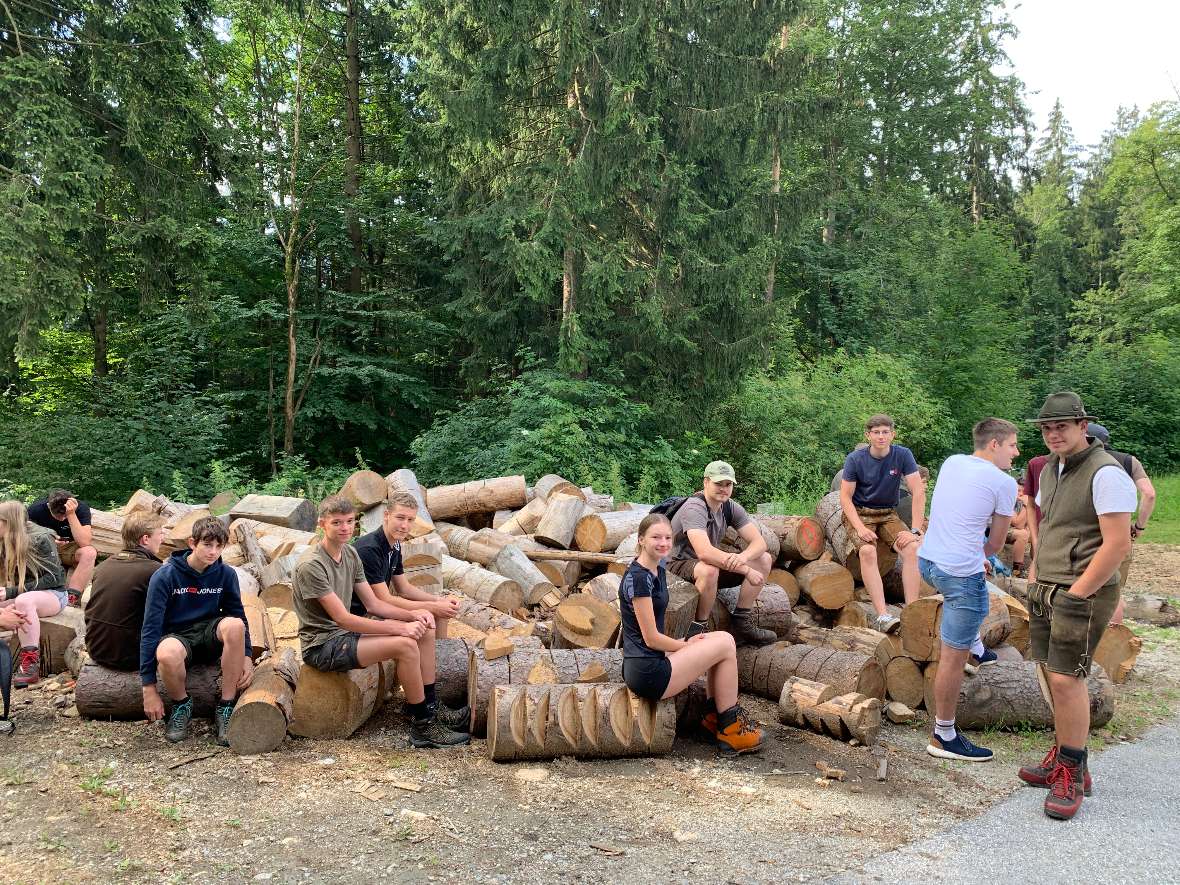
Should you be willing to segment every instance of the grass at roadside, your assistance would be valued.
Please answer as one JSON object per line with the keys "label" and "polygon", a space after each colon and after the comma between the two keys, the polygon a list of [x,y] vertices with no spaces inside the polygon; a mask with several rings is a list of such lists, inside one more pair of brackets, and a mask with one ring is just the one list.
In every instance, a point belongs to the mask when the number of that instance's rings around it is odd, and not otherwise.
{"label": "grass at roadside", "polygon": [[1157,493],[1157,503],[1149,522],[1147,531],[1139,538],[1143,543],[1172,544],[1180,544],[1180,473],[1151,478]]}

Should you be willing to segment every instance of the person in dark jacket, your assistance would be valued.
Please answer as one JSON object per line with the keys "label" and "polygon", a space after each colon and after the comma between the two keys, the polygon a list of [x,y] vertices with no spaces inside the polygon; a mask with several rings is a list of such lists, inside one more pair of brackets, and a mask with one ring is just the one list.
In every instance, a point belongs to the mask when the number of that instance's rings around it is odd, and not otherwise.
{"label": "person in dark jacket", "polygon": [[137,509],[127,516],[122,527],[123,550],[100,564],[94,574],[85,613],[87,651],[94,662],[111,670],[136,671],[140,665],[139,648],[148,588],[151,577],[162,565],[159,554],[165,536],[163,515]]}
{"label": "person in dark jacket", "polygon": [[221,661],[221,698],[214,715],[217,744],[228,745],[228,724],[238,692],[247,686],[252,675],[251,644],[235,570],[221,561],[221,553],[228,540],[228,531],[216,517],[205,517],[194,522],[188,551],[178,551],[150,578],[140,643],[140,668],[145,713],[150,722],[163,718],[164,707],[157,685],[157,670],[174,705],[168,719],[165,738],[175,743],[188,737],[192,715],[192,701],[186,689],[187,666]]}

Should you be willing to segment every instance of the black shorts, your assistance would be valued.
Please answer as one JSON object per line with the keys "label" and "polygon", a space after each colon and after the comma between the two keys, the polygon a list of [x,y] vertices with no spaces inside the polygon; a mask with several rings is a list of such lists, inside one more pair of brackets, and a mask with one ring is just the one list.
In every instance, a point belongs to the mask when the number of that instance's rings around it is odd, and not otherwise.
{"label": "black shorts", "polygon": [[357,657],[360,634],[352,632],[334,634],[321,644],[303,651],[303,659],[305,663],[321,671],[336,672],[362,668]]}
{"label": "black shorts", "polygon": [[186,666],[193,664],[208,664],[220,661],[223,648],[223,644],[217,635],[217,629],[223,618],[217,617],[207,620],[194,622],[181,629],[165,634],[161,639],[174,638],[180,641],[185,648],[186,654],[185,662]]}
{"label": "black shorts", "polygon": [[628,657],[624,659],[623,668],[624,681],[630,690],[640,697],[652,700],[662,699],[670,681],[672,668],[670,660],[665,656],[646,658]]}

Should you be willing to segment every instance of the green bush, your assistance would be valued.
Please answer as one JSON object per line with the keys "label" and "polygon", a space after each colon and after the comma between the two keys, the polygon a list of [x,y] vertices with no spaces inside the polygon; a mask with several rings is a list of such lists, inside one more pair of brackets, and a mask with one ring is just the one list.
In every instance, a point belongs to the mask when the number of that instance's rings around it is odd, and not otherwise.
{"label": "green bush", "polygon": [[474,400],[440,418],[410,445],[419,479],[426,484],[446,484],[502,475],[523,474],[530,482],[547,473],[557,473],[578,484],[630,500],[654,501],[668,495],[688,493],[698,488],[704,465],[713,457],[713,444],[701,436],[671,441],[662,436],[649,407],[631,400],[622,389],[602,383],[574,379],[536,369],[506,383],[500,391]]}
{"label": "green bush", "polygon": [[832,475],[840,469],[847,453],[863,438],[863,421],[876,412],[890,413],[898,423],[897,442],[913,449],[918,459],[932,466],[952,446],[954,422],[942,404],[927,391],[916,371],[899,358],[872,350],[858,357],[839,351],[808,367],[793,366],[777,374],[762,374],[750,376],[731,400],[718,409],[722,444],[721,455],[734,463],[739,479],[739,498],[749,506],[764,501],[814,501],[828,490]]}

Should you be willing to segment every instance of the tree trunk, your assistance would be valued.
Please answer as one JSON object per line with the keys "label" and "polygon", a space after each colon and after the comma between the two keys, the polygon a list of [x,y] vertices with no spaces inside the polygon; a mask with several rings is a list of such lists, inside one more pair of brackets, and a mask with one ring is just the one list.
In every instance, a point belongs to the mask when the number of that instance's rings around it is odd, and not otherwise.
{"label": "tree trunk", "polygon": [[580,487],[556,474],[548,474],[538,479],[534,486],[534,497],[546,500],[555,494],[562,494],[580,498],[585,500],[585,494]]}
{"label": "tree trunk", "polygon": [[344,189],[347,226],[352,255],[349,271],[348,292],[358,295],[362,290],[362,271],[364,256],[362,232],[356,206],[359,193],[359,172],[363,159],[363,136],[360,109],[360,92],[361,66],[358,39],[358,0],[345,0],[345,55],[346,155],[344,173]]}
{"label": "tree trunk", "polygon": [[269,658],[256,669],[249,687],[238,699],[230,719],[228,737],[232,749],[241,756],[270,752],[278,748],[287,733],[294,706],[294,700],[300,669],[297,653],[288,647],[280,655]]}
{"label": "tree trunk", "polygon": [[98,306],[93,313],[93,326],[94,360],[93,373],[95,377],[106,377],[109,373],[108,346],[108,311],[104,306]]}
{"label": "tree trunk", "polygon": [[823,529],[818,520],[810,516],[775,516],[757,515],[754,519],[778,537],[782,559],[796,562],[816,560],[822,555],[824,548],[824,538]]}
{"label": "tree trunk", "polygon": [[[82,718],[136,720],[145,718],[141,681],[138,671],[114,671],[91,662],[82,667],[75,686],[75,703]],[[211,716],[220,694],[219,680],[221,668],[217,665],[191,666],[187,672],[186,692],[194,701],[194,715],[201,717]],[[159,690],[167,709],[171,709],[172,701],[161,682]]]}
{"label": "tree trunk", "polygon": [[384,502],[388,496],[389,486],[387,479],[374,471],[367,470],[353,472],[340,490],[339,494],[351,500],[358,509],[363,512]]}
{"label": "tree trunk", "polygon": [[590,512],[583,515],[576,525],[575,538],[577,549],[588,552],[614,552],[625,539],[632,535],[636,535],[640,523],[645,515],[637,511]]}
{"label": "tree trunk", "polygon": [[[784,589],[767,581],[762,587],[758,596],[751,607],[752,622],[758,627],[772,631],[781,639],[787,638],[794,630],[794,622],[790,598]],[[718,588],[717,598],[710,616],[710,628],[717,630],[731,630],[731,615],[737,603],[739,592],[738,587]]]}
{"label": "tree trunk", "polygon": [[471,598],[508,614],[512,613],[523,606],[523,592],[516,582],[478,566],[445,555],[441,564],[443,583],[445,588],[458,591]]}
{"label": "tree trunk", "polygon": [[[312,533],[316,530],[317,518],[316,508],[309,499],[282,496],[251,494],[241,499],[230,511],[231,520],[245,519],[274,526],[296,530],[302,533]],[[260,537],[267,531],[265,526],[256,527],[256,532]]]}
{"label": "tree trunk", "polygon": [[554,611],[554,627],[553,648],[606,648],[614,644],[621,621],[617,606],[612,606],[587,593],[579,593],[568,596],[560,602]]}
{"label": "tree trunk", "polygon": [[798,677],[829,684],[841,694],[855,691],[870,697],[883,698],[885,693],[885,681],[882,669],[876,658],[853,652],[842,652],[827,648],[778,642],[761,648],[745,647],[737,649],[740,689],[778,701],[787,678]]}
{"label": "tree trunk", "polygon": [[381,667],[375,664],[365,668],[339,672],[323,672],[304,664],[301,668],[294,700],[290,733],[298,736],[321,739],[342,739],[351,736],[379,707],[382,701],[382,682]]}
{"label": "tree trunk", "polygon": [[848,569],[834,562],[818,560],[807,564],[795,570],[795,577],[798,582],[801,593],[823,609],[838,610],[854,600],[854,585],[853,578]]}
{"label": "tree trunk", "polygon": [[414,496],[418,503],[418,512],[411,530],[411,537],[418,537],[426,535],[434,531],[434,524],[433,519],[426,506],[424,493],[414,473],[406,467],[389,474],[386,479],[390,491],[405,491]]}
{"label": "tree trunk", "polygon": [[517,475],[469,482],[456,485],[434,487],[427,490],[425,496],[426,506],[433,520],[438,520],[478,513],[492,513],[497,510],[507,508],[519,508],[525,506],[526,488],[525,477]]}
{"label": "tree trunk", "polygon": [[556,495],[547,500],[547,507],[534,533],[535,539],[544,544],[563,549],[569,549],[572,544],[577,525],[587,510],[584,500],[580,497]]}

